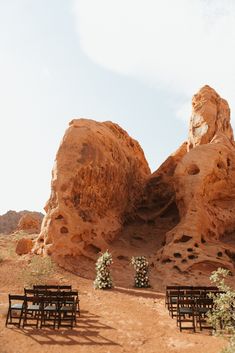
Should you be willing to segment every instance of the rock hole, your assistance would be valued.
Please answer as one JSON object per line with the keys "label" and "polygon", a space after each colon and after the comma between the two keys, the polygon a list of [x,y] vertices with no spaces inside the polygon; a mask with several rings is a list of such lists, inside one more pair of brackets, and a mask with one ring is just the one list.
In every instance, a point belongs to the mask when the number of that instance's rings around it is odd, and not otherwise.
{"label": "rock hole", "polygon": [[174,257],[179,258],[181,258],[183,256],[179,253],[174,253]]}
{"label": "rock hole", "polygon": [[84,250],[89,252],[92,253],[96,254],[100,252],[101,250],[100,248],[92,244],[90,244],[86,246]]}
{"label": "rock hole", "polygon": [[231,165],[231,161],[228,157],[227,159],[227,166],[229,167]]}
{"label": "rock hole", "polygon": [[138,240],[143,240],[143,238],[139,236],[134,236],[131,238]]}
{"label": "rock hole", "polygon": [[64,226],[60,228],[60,232],[63,234],[65,234],[69,232],[67,227]]}
{"label": "rock hole", "polygon": [[222,257],[223,255],[221,251],[217,253],[217,255],[218,257]]}
{"label": "rock hole", "polygon": [[188,248],[187,251],[189,252],[193,252],[193,249],[192,248]]}
{"label": "rock hole", "polygon": [[198,257],[198,256],[191,254],[192,255],[188,255],[188,258],[192,260],[193,259],[199,258]]}
{"label": "rock hole", "polygon": [[192,240],[192,237],[187,235],[182,235],[182,236],[179,241],[182,242],[188,242],[191,238]]}
{"label": "rock hole", "polygon": [[163,264],[172,262],[173,261],[169,258],[165,258],[167,259],[163,259],[162,262]]}
{"label": "rock hole", "polygon": [[187,261],[187,259],[182,259],[181,261],[182,263],[186,263]]}
{"label": "rock hole", "polygon": [[189,175],[195,175],[199,173],[200,171],[199,167],[195,164],[192,164],[192,165],[188,167],[188,171],[187,171]]}
{"label": "rock hole", "polygon": [[232,261],[235,261],[235,252],[229,251],[231,250],[226,249],[225,251],[226,255],[232,259]]}
{"label": "rock hole", "polygon": [[204,237],[201,237],[201,243],[206,243],[206,239],[205,241]]}
{"label": "rock hole", "polygon": [[198,243],[195,243],[194,246],[198,248],[199,247]]}
{"label": "rock hole", "polygon": [[61,214],[59,215],[54,219],[59,220],[64,219],[64,218]]}

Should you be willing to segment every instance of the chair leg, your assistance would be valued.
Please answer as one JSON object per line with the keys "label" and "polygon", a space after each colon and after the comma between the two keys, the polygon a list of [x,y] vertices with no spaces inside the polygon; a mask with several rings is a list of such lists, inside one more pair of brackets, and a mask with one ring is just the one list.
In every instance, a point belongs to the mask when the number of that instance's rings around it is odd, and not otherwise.
{"label": "chair leg", "polygon": [[7,327],[10,314],[10,309],[9,307],[6,319],[5,326]]}

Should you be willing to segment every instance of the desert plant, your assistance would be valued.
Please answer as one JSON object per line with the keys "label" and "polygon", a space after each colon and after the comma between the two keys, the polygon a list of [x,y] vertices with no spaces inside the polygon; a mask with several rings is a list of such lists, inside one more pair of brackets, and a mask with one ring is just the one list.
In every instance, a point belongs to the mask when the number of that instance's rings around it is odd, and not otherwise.
{"label": "desert plant", "polygon": [[149,264],[145,256],[137,256],[131,258],[131,263],[134,267],[135,271],[136,271],[134,279],[134,286],[138,288],[145,288],[150,287],[148,274],[149,268]]}
{"label": "desert plant", "polygon": [[55,270],[55,265],[50,257],[42,257],[38,255],[35,255],[32,259],[29,265],[22,272],[22,279],[25,286],[29,286],[30,287],[35,284],[45,284],[47,281],[53,274]]}
{"label": "desert plant", "polygon": [[221,292],[216,294],[210,293],[210,297],[213,298],[214,305],[212,311],[208,313],[208,320],[211,325],[216,329],[217,334],[226,335],[229,339],[229,346],[224,349],[221,353],[235,353],[235,310],[234,312],[235,304],[235,292],[230,286],[226,284],[226,279],[230,272],[228,269],[219,268],[212,273],[210,277],[211,282],[215,284]]}
{"label": "desert plant", "polygon": [[96,277],[94,283],[95,290],[96,289],[109,289],[113,287],[113,284],[112,279],[110,273],[110,266],[112,263],[112,255],[107,251],[102,254],[101,255],[98,259],[96,263]]}

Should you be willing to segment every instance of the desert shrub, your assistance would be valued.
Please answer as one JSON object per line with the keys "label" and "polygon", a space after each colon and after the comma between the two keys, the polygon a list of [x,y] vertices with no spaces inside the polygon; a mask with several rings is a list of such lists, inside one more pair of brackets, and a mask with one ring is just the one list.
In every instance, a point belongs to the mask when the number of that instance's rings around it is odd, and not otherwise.
{"label": "desert shrub", "polygon": [[211,325],[215,328],[217,334],[220,334],[229,338],[229,346],[225,348],[222,352],[225,353],[235,353],[235,291],[226,283],[226,279],[230,272],[227,269],[219,268],[211,274],[210,279],[213,284],[215,284],[222,293],[212,294],[211,292],[210,297],[213,298],[214,304],[212,312],[208,313],[208,320]]}
{"label": "desert shrub", "polygon": [[96,277],[94,283],[95,290],[96,289],[109,289],[113,287],[113,284],[110,272],[110,267],[112,263],[112,255],[107,251],[102,254],[101,255],[98,259],[96,263]]}
{"label": "desert shrub", "polygon": [[29,286],[30,287],[34,285],[40,284],[44,284],[48,281],[55,271],[55,265],[50,257],[42,257],[38,255],[37,255],[32,258],[32,259],[30,263],[22,272],[22,280],[25,286]]}
{"label": "desert shrub", "polygon": [[136,271],[134,279],[134,286],[138,288],[145,288],[150,287],[148,274],[149,268],[149,264],[145,256],[137,256],[131,258],[131,263],[134,267],[135,271]]}

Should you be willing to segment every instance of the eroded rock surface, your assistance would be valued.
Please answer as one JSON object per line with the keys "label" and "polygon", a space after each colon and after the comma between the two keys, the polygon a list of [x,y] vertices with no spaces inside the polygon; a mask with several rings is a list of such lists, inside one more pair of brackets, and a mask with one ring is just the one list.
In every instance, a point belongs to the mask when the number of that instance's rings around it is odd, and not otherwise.
{"label": "eroded rock surface", "polygon": [[151,174],[140,145],[116,124],[109,122],[101,123],[85,119],[72,120],[64,136],[58,151],[53,171],[51,196],[45,208],[47,214],[44,219],[41,232],[35,248],[36,253],[45,252],[53,255],[59,263],[63,263],[66,257],[75,257],[81,255],[96,259],[98,251],[107,249],[109,244],[115,237],[125,222],[132,214],[136,203],[141,197],[146,178]]}
{"label": "eroded rock surface", "polygon": [[193,148],[202,144],[207,144],[211,142],[215,136],[224,136],[232,142],[234,141],[233,132],[230,122],[230,109],[227,101],[220,97],[216,91],[207,85],[203,87],[198,93],[193,96],[192,103],[192,115],[191,115],[189,132],[188,147],[189,150]]}
{"label": "eroded rock surface", "polygon": [[202,284],[202,274],[205,274],[205,284],[208,279],[208,274],[219,266],[229,268],[234,272],[235,260],[235,147],[230,119],[230,110],[227,102],[208,86],[204,86],[193,98],[188,142],[183,143],[160,167],[157,171],[151,175],[143,153],[138,143],[129,137],[127,133],[117,125],[109,122],[101,123],[86,119],[73,120],[66,132],[57,154],[53,171],[51,196],[46,206],[47,215],[44,219],[41,233],[36,243],[35,252],[52,254],[58,263],[65,265],[75,272],[79,267],[86,273],[88,268],[94,269],[94,262],[89,259],[96,259],[100,250],[110,249],[115,260],[117,274],[127,265],[130,256],[145,255],[149,258],[155,278],[166,284],[188,281],[192,283]]}
{"label": "eroded rock surface", "polygon": [[[216,92],[208,86],[204,86],[193,98],[193,108],[190,126],[189,150],[178,163],[174,173],[174,187],[177,207],[180,215],[180,223],[166,235],[166,245],[161,251],[161,261],[169,268],[173,268],[179,272],[185,273],[190,270],[209,271],[221,266],[234,270],[235,264],[235,248],[233,244],[235,225],[235,152],[232,129],[230,123],[229,107],[226,101],[220,98]],[[230,234],[230,242],[224,242],[223,238],[226,234]]]}
{"label": "eroded rock surface", "polygon": [[43,218],[42,214],[35,212],[30,212],[25,214],[20,218],[20,219],[17,226],[17,230],[20,231],[24,231],[28,233],[40,233],[42,220]]}

